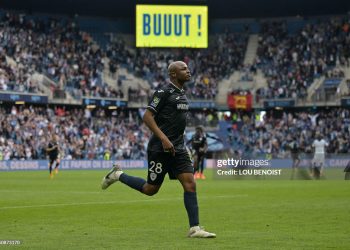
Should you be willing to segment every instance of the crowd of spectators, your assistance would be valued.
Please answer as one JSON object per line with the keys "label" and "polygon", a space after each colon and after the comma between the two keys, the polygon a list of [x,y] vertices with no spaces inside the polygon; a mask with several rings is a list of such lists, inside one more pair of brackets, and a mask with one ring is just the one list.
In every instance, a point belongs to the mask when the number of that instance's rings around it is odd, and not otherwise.
{"label": "crowd of spectators", "polygon": [[[284,21],[265,22],[261,24],[261,30],[256,62],[252,65],[243,66],[243,61],[248,39],[248,33],[232,33],[228,31],[211,37],[208,49],[163,49],[131,48],[119,37],[112,37],[106,48],[101,48],[95,44],[89,34],[80,30],[75,19],[41,18],[30,17],[24,14],[7,13],[0,16],[0,90],[5,90],[27,92],[38,92],[38,87],[36,82],[32,80],[31,76],[35,71],[44,74],[55,82],[54,87],[60,90],[69,91],[76,99],[85,96],[124,98],[124,94],[117,87],[113,88],[104,82],[102,77],[105,65],[105,60],[108,60],[108,70],[113,76],[122,64],[137,76],[148,80],[154,90],[166,83],[168,64],[175,60],[182,60],[187,63],[193,76],[187,88],[187,94],[190,98],[207,99],[214,99],[218,90],[217,84],[221,79],[230,75],[236,70],[241,70],[242,81],[252,81],[253,76],[257,69],[261,69],[268,80],[268,88],[259,89],[256,93],[259,98],[306,98],[307,89],[317,76],[333,74],[335,65],[350,65],[350,24],[348,19],[336,17],[313,22],[309,22],[296,33],[288,32],[288,24]],[[12,58],[17,66],[9,64],[6,59],[6,55]]]}
{"label": "crowd of spectators", "polygon": [[137,48],[134,53],[126,52],[124,44],[117,40],[112,42],[109,46],[118,50],[122,50],[123,57],[116,52],[113,61],[124,63],[135,75],[144,79],[148,80],[153,89],[159,88],[165,84],[168,78],[167,68],[170,63],[177,60],[182,60],[188,65],[192,75],[192,82],[188,83],[187,88],[187,92],[188,97],[196,99],[214,99],[218,91],[217,86],[219,80],[230,75],[236,69],[242,64],[247,43],[248,34],[236,34],[227,32],[227,33],[214,36],[208,49],[151,49]]}
{"label": "crowd of spectators", "polygon": [[[104,60],[108,60],[108,71],[114,76],[120,64],[126,66],[137,76],[148,80],[154,89],[161,87],[167,81],[167,68],[170,62],[181,59],[187,63],[193,75],[192,81],[187,88],[188,97],[203,99],[214,99],[217,93],[217,84],[223,77],[228,76],[242,64],[248,35],[227,33],[216,36],[208,49],[152,49],[139,49],[128,48],[122,38],[113,38],[104,49],[100,48],[93,43],[89,34],[80,30],[75,19],[34,18],[21,14],[7,13],[1,17],[0,30],[1,57],[8,56],[16,62],[17,66],[10,68],[3,59],[1,67],[6,74],[1,73],[1,80],[5,78],[6,84],[1,85],[3,90],[12,90],[37,91],[29,79],[34,72],[42,73],[53,80],[56,89],[68,91],[76,98],[83,96],[108,97],[121,97],[121,93],[104,83],[102,76],[105,64]],[[10,88],[19,83],[25,87]],[[12,86],[10,82],[17,82]]]}
{"label": "crowd of spectators", "polygon": [[268,88],[259,90],[256,95],[266,98],[305,98],[307,89],[315,78],[325,74],[336,66],[341,65],[349,66],[350,62],[350,39],[349,20],[340,18],[332,18],[325,20],[320,20],[314,23],[309,23],[296,33],[288,33],[286,22],[282,21],[263,23],[259,43],[256,62],[256,67],[262,69],[268,81]]}
{"label": "crowd of spectators", "polygon": [[[146,159],[146,149],[151,133],[142,120],[142,110],[120,110],[88,109],[78,108],[70,109],[63,107],[56,107],[54,108],[15,106],[9,107],[0,107],[0,160],[14,160],[47,159],[46,149],[53,134],[57,137],[60,150],[60,159],[98,159],[102,160],[108,152],[111,160],[134,159]],[[188,120],[188,126],[192,127],[200,125],[209,126],[216,126],[218,122],[218,118],[215,112],[209,110],[205,111],[193,111],[189,113]]]}
{"label": "crowd of spectators", "polygon": [[[31,86],[32,83],[28,80],[30,75],[36,72],[44,74],[54,82],[54,88],[69,91],[76,98],[83,96],[108,97],[120,97],[121,93],[108,85],[102,81],[102,73],[104,68],[103,59],[106,53],[93,43],[89,34],[80,30],[75,20],[71,19],[42,18],[35,19],[22,14],[5,13],[1,18],[0,27],[0,42],[1,68],[7,72],[7,76],[1,78],[6,84],[1,86],[7,86],[12,84],[20,87],[13,88],[7,87],[7,90],[21,91],[22,89],[27,90],[35,90],[35,86]],[[17,65],[17,67],[7,65],[3,58],[6,55],[13,59]]]}
{"label": "crowd of spectators", "polygon": [[0,153],[3,160],[16,159],[46,159],[46,149],[52,135],[56,133],[60,147],[60,159],[102,159],[108,151],[112,159],[144,159],[146,156],[146,145],[150,136],[149,130],[143,125],[140,117],[137,111],[125,111],[119,110],[111,111],[99,109],[94,110],[82,109],[74,109],[68,110],[64,108],[22,107],[13,106],[12,109],[0,108]]}
{"label": "crowd of spectators", "polygon": [[313,153],[312,144],[318,133],[330,144],[325,151],[333,154],[350,153],[350,110],[341,108],[332,109],[314,112],[303,111],[299,112],[284,112],[278,116],[271,111],[262,117],[257,113],[249,113],[237,112],[226,118],[232,121],[232,128],[229,129],[229,140],[233,149],[243,154],[253,155],[270,154],[274,157],[278,157],[282,158],[289,154],[288,144],[293,140],[297,141],[300,148],[300,152],[306,154]]}
{"label": "crowd of spectators", "polygon": [[[91,110],[79,108],[70,109],[63,107],[50,108],[36,107],[13,106],[0,108],[0,160],[47,159],[46,149],[53,133],[57,135],[61,159],[103,159],[108,151],[111,160],[118,159],[145,159],[147,144],[151,134],[147,127],[141,121],[142,110],[111,110],[95,109]],[[290,152],[288,145],[291,141],[297,141],[301,153],[310,155],[313,151],[312,144],[318,133],[330,144],[326,149],[327,153],[336,154],[350,154],[350,110],[342,108],[335,108],[315,111],[305,111],[283,112],[270,111],[266,114],[238,111],[224,118],[232,123],[226,137],[233,150],[247,157],[255,157],[268,154],[275,158],[287,158]],[[218,112],[208,110],[200,112],[189,112],[188,127],[194,127],[200,125],[205,126],[205,128],[218,126]]]}
{"label": "crowd of spectators", "polygon": [[20,64],[17,66],[8,62],[4,48],[3,37],[5,33],[2,33],[0,27],[0,91],[12,91],[21,92],[34,93],[39,92],[37,83],[32,80],[31,76],[33,73],[33,69],[29,68],[22,64]]}

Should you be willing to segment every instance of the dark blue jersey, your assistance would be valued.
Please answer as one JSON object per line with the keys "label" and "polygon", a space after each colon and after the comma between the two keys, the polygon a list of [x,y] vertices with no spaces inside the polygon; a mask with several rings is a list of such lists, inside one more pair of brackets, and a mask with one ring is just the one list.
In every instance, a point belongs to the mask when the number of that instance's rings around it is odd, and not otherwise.
{"label": "dark blue jersey", "polygon": [[[157,125],[160,129],[168,138],[174,146],[175,151],[180,151],[185,150],[184,139],[184,132],[186,127],[186,123],[187,115],[189,109],[189,105],[184,90],[181,90],[172,83],[156,91],[153,96],[147,108],[149,110],[155,115],[154,118]],[[148,146],[148,151],[163,152],[163,147],[161,141],[154,134],[150,140]]]}
{"label": "dark blue jersey", "polygon": [[52,148],[54,147],[56,148],[48,152],[50,158],[57,158],[57,157],[59,153],[58,146],[58,142],[54,141],[51,141],[50,143],[49,141],[48,148]]}
{"label": "dark blue jersey", "polygon": [[192,147],[195,151],[199,151],[200,148],[204,148],[206,146],[207,142],[205,135],[201,135],[195,134],[192,136],[191,142],[192,140]]}

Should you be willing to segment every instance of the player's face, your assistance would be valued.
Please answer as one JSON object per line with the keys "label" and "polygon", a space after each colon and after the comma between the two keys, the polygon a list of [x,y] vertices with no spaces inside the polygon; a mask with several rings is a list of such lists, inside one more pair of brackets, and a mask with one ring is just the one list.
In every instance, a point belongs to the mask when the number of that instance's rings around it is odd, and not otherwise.
{"label": "player's face", "polygon": [[188,81],[191,79],[191,75],[189,70],[186,64],[184,63],[180,63],[177,65],[176,72],[176,76],[178,80],[183,82]]}

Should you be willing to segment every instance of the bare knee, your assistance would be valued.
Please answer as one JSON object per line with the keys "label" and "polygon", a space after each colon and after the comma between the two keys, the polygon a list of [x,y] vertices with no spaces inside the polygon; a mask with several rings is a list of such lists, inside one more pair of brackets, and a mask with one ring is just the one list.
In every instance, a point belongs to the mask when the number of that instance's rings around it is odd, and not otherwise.
{"label": "bare knee", "polygon": [[147,183],[143,186],[142,193],[143,193],[149,196],[152,196],[156,194],[157,193],[158,193],[160,186],[152,185],[151,185]]}
{"label": "bare knee", "polygon": [[190,180],[192,181],[187,181],[183,183],[183,187],[185,192],[196,192],[196,184],[194,180]]}

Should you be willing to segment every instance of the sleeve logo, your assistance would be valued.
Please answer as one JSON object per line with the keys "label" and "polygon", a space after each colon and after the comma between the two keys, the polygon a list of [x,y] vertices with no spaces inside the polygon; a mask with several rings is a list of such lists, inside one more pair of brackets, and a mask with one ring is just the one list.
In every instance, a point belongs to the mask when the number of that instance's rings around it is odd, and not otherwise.
{"label": "sleeve logo", "polygon": [[154,97],[151,104],[150,105],[154,107],[157,107],[160,101],[160,98],[156,97]]}

